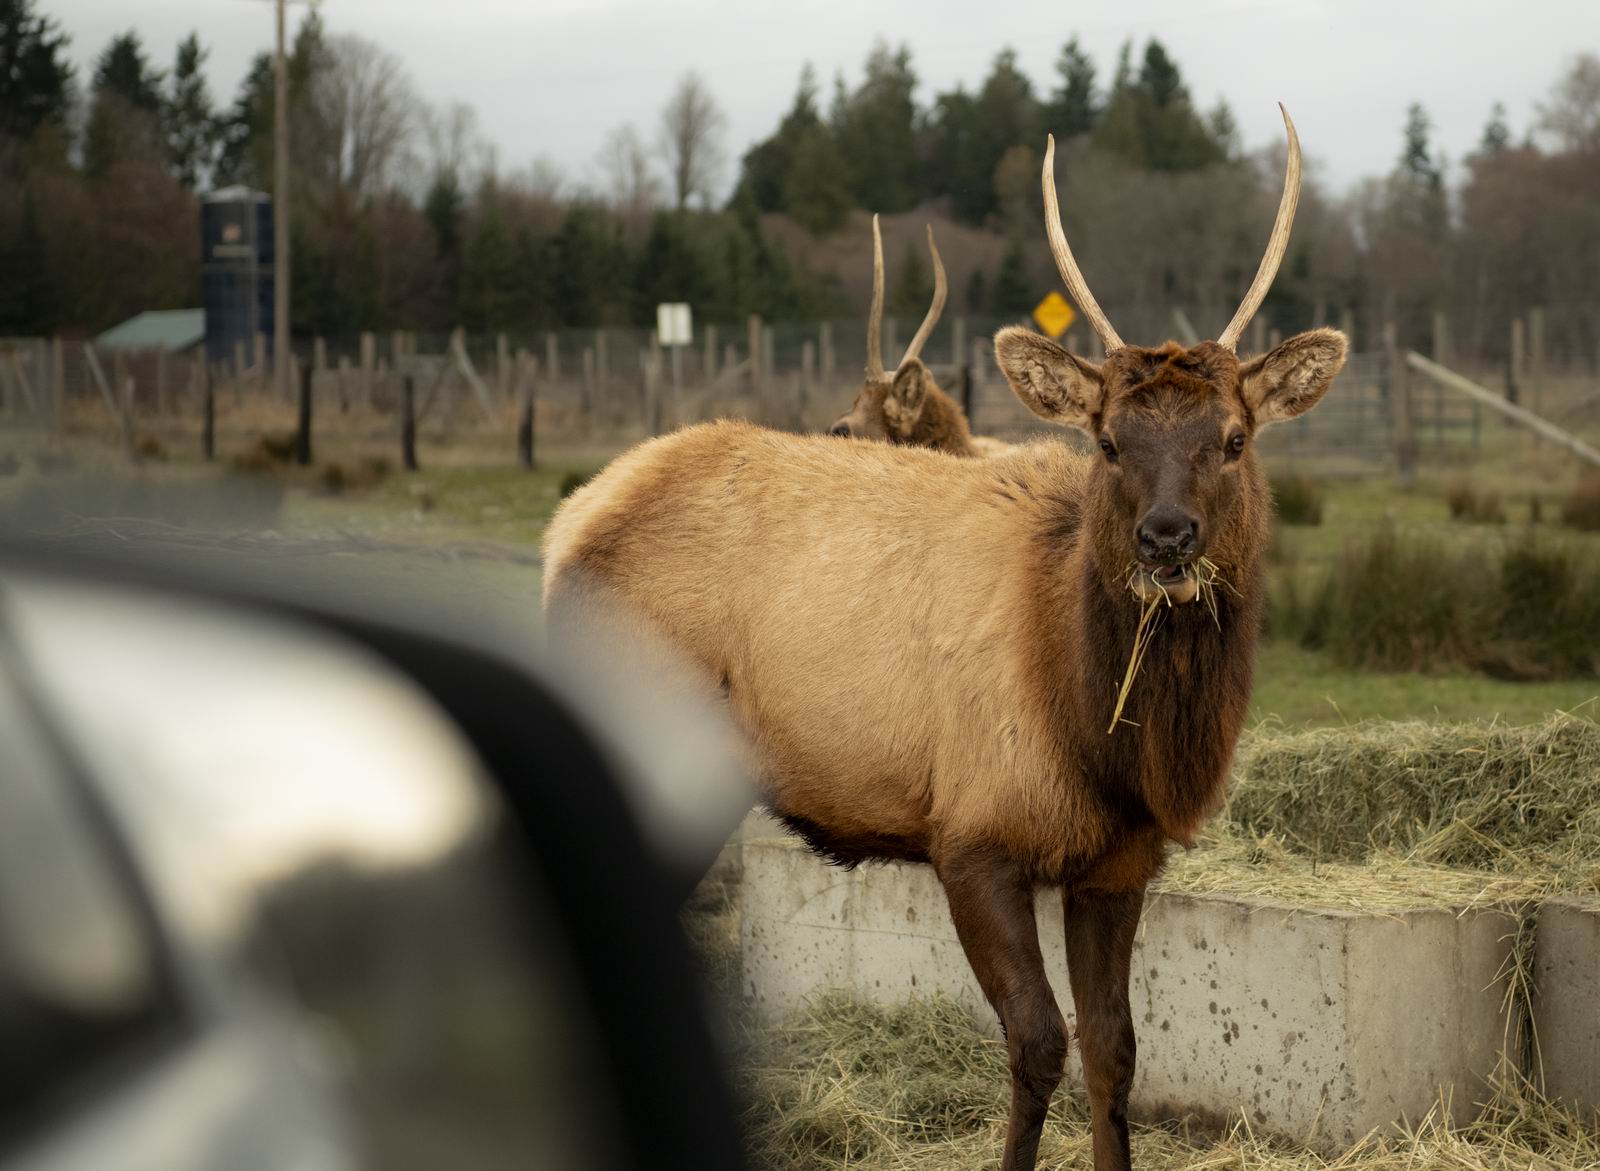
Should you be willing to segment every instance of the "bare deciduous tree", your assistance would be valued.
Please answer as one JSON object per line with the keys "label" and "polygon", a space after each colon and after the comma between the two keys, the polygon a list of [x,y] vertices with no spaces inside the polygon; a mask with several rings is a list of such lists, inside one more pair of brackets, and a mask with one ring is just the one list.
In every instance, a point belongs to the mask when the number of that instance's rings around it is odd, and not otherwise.
{"label": "bare deciduous tree", "polygon": [[425,149],[424,168],[428,182],[440,176],[455,176],[466,189],[473,185],[471,181],[483,169],[486,157],[486,146],[481,134],[478,116],[474,108],[462,102],[454,102],[445,106],[426,110],[421,119]]}
{"label": "bare deciduous tree", "polygon": [[316,165],[331,186],[363,199],[395,183],[408,161],[419,127],[421,107],[412,82],[399,59],[369,40],[352,34],[331,38],[327,46],[328,63],[316,74],[312,102],[315,111]]}
{"label": "bare deciduous tree", "polygon": [[1540,129],[1554,138],[1561,149],[1579,152],[1600,152],[1600,57],[1586,52],[1579,54],[1566,74],[1552,88],[1549,100],[1538,107],[1538,124]]}
{"label": "bare deciduous tree", "polygon": [[638,229],[647,219],[660,198],[660,184],[651,166],[646,146],[634,127],[628,123],[612,129],[595,159],[604,189],[615,210],[632,229]]}
{"label": "bare deciduous tree", "polygon": [[684,76],[662,113],[660,147],[667,164],[676,205],[681,211],[696,195],[709,203],[725,162],[722,141],[727,119],[697,74],[690,72]]}

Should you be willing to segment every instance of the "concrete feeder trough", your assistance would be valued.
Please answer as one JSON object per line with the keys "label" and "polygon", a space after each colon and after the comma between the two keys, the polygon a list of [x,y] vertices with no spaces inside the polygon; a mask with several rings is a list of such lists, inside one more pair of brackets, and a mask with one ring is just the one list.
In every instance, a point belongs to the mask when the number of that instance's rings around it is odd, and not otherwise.
{"label": "concrete feeder trough", "polygon": [[[1245,1112],[1253,1127],[1336,1152],[1376,1128],[1426,1115],[1444,1092],[1458,1121],[1472,1117],[1505,1042],[1504,977],[1517,923],[1505,912],[1430,908],[1378,914],[1303,907],[1252,899],[1162,893],[1148,899],[1134,956],[1131,994],[1139,1054],[1131,1109],[1143,1121],[1192,1118],[1213,1126]],[[742,955],[744,996],[761,1015],[781,1017],[823,990],[843,989],[866,1001],[888,1004],[935,993],[954,997],[987,1025],[996,1025],[959,946],[941,889],[930,867],[894,864],[847,871],[828,866],[791,838],[747,836],[743,844]],[[1072,1021],[1059,895],[1042,892],[1037,909],[1046,966],[1062,1011]],[[1068,1078],[1077,1081],[1075,1047]]]}
{"label": "concrete feeder trough", "polygon": [[1545,1093],[1584,1114],[1600,1113],[1600,900],[1553,899],[1541,905],[1535,939],[1533,1017]]}

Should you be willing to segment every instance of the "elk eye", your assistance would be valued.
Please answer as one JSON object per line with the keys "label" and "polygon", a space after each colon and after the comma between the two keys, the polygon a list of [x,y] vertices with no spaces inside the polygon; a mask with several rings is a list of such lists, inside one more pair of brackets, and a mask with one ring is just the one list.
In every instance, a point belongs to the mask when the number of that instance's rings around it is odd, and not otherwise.
{"label": "elk eye", "polygon": [[1109,462],[1115,463],[1117,459],[1117,452],[1115,447],[1109,439],[1102,438],[1099,442],[1099,446]]}
{"label": "elk eye", "polygon": [[1246,443],[1246,436],[1241,432],[1230,437],[1226,444],[1226,450],[1230,458],[1236,458],[1241,455],[1244,450]]}

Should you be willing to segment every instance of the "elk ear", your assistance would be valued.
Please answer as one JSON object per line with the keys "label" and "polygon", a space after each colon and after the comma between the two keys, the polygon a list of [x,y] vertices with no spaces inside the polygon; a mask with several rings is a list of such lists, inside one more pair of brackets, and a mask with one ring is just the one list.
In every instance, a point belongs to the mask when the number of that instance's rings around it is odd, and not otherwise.
{"label": "elk ear", "polygon": [[883,401],[883,411],[888,429],[902,439],[910,438],[926,401],[930,374],[920,359],[912,358],[902,363],[895,373],[892,383]]}
{"label": "elk ear", "polygon": [[1014,326],[999,331],[994,340],[996,360],[1018,398],[1036,414],[1045,419],[1093,432],[1103,408],[1103,381],[1100,367],[1074,355],[1052,341],[1024,327]]}
{"label": "elk ear", "polygon": [[1334,329],[1319,328],[1293,336],[1268,353],[1249,360],[1240,371],[1243,397],[1255,417],[1257,428],[1296,417],[1314,407],[1324,395],[1346,362],[1348,342],[1344,334]]}

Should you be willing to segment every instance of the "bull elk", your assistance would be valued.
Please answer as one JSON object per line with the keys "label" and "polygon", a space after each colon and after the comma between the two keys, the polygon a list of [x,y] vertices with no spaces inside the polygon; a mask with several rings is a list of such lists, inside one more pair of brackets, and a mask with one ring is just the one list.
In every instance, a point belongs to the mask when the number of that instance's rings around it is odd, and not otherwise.
{"label": "bull elk", "polygon": [[[1160,870],[1169,840],[1188,844],[1220,800],[1251,690],[1272,499],[1253,442],[1262,428],[1313,408],[1343,365],[1348,343],[1336,330],[1314,329],[1244,362],[1235,347],[1272,283],[1290,235],[1300,182],[1300,143],[1285,111],[1289,151],[1285,188],[1264,257],[1238,311],[1217,341],[1146,348],[1123,343],[1088,289],[1062,230],[1049,139],[1042,175],[1047,235],[1063,280],[1107,350],[1098,365],[1020,327],[998,334],[996,356],[1014,391],[1036,415],[1086,432],[1099,446],[1086,454],[1041,441],[988,460],[953,460],[930,450],[781,434],[733,421],[691,427],[628,451],[559,510],[547,534],[545,603],[553,631],[569,628],[591,590],[636,612],[702,671],[708,697],[720,692],[758,761],[765,802],[815,848],[840,864],[896,858],[934,866],[965,952],[1005,1034],[1013,1090],[1002,1168],[1032,1168],[1048,1103],[1062,1076],[1069,1035],[1045,974],[1033,911],[1036,888],[1062,890],[1066,946],[1098,1171],[1129,1168],[1128,1097],[1136,1062],[1128,989],[1131,950],[1147,884]],[[1153,596],[1169,603],[1118,725],[1107,727],[1143,606]],[[1195,605],[1201,563],[1215,565],[1231,584],[1208,606]]]}
{"label": "bull elk", "polygon": [[872,299],[867,328],[868,361],[865,380],[849,411],[831,423],[829,434],[838,437],[853,437],[937,450],[963,457],[987,456],[1008,449],[1008,445],[972,436],[966,415],[959,404],[938,386],[932,374],[920,359],[921,350],[940,318],[948,293],[946,274],[930,226],[927,237],[934,270],[935,284],[931,307],[897,367],[888,373],[883,366],[881,334],[885,277],[879,218],[873,215],[874,266]]}

